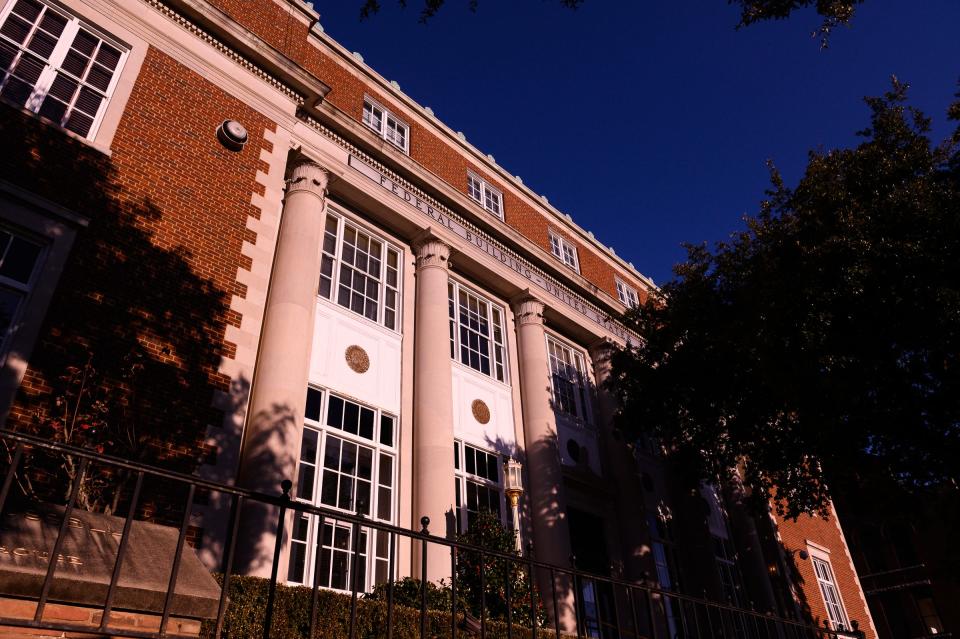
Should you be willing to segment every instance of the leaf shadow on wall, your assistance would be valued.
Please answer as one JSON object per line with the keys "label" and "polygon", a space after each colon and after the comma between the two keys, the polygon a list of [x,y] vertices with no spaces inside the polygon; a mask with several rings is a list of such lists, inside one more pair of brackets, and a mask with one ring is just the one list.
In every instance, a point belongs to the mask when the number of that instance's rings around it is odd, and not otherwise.
{"label": "leaf shadow on wall", "polygon": [[[219,428],[223,422],[223,412],[211,407],[215,392],[229,393],[229,381],[217,372],[223,355],[229,294],[194,270],[194,255],[182,245],[161,246],[154,231],[164,223],[163,212],[152,201],[120,186],[111,157],[35,118],[0,105],[0,148],[5,149],[0,163],[5,180],[90,219],[89,226],[79,231],[31,354],[19,354],[30,363],[5,427],[190,474],[216,453],[205,445],[207,425]],[[93,466],[81,508],[119,514],[132,485],[132,474]],[[152,491],[148,481],[140,507],[147,518],[180,523],[186,487],[158,486]],[[69,478],[55,460],[38,460],[32,471],[33,498],[61,499]],[[70,372],[87,367],[94,373],[82,393]],[[74,413],[88,420],[82,424],[73,419]]]}

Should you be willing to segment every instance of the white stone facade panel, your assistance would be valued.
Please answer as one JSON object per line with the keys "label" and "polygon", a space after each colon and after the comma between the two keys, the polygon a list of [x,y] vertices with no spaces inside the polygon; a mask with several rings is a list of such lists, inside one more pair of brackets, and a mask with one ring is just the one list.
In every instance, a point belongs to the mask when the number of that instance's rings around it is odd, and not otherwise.
{"label": "white stone facade panel", "polygon": [[[325,300],[318,299],[317,304],[309,378],[310,383],[338,392],[358,401],[399,416],[401,405],[401,335],[375,325],[359,316]],[[355,371],[348,363],[346,352],[351,345],[363,349],[368,358],[368,368],[363,372]]]}
{"label": "white stone facade panel", "polygon": [[[503,454],[516,455],[517,447],[511,387],[455,362],[452,368],[453,393],[452,402],[455,437],[474,446]],[[487,416],[481,406],[475,411],[474,405],[476,401],[482,402],[489,414],[487,423],[480,423]]]}

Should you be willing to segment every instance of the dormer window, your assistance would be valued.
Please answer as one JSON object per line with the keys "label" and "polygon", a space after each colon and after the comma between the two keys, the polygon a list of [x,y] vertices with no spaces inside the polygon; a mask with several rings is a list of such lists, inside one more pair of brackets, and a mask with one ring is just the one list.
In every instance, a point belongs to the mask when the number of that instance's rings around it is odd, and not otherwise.
{"label": "dormer window", "polygon": [[636,289],[628,285],[618,277],[616,277],[616,286],[618,297],[621,303],[630,308],[635,308],[639,306],[639,298]]}
{"label": "dormer window", "polygon": [[557,233],[551,230],[549,233],[551,248],[551,252],[566,265],[578,273],[580,273],[577,251],[575,246]]}
{"label": "dormer window", "polygon": [[409,154],[409,127],[386,109],[368,97],[364,98],[362,122],[380,136],[405,153]]}
{"label": "dormer window", "polygon": [[473,173],[468,171],[468,192],[471,197],[480,204],[488,211],[497,217],[503,219],[502,193],[498,190],[492,187],[489,183]]}

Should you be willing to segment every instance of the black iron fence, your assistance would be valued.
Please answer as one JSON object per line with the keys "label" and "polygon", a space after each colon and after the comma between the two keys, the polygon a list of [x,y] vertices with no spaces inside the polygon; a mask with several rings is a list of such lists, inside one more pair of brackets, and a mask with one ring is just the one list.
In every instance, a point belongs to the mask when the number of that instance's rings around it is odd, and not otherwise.
{"label": "black iron fence", "polygon": [[[290,482],[284,482],[282,495],[267,495],[17,433],[0,431],[5,450],[0,505],[0,634],[40,629],[88,636],[157,638],[174,636],[231,637],[324,637],[410,639],[474,637],[485,639],[829,639],[864,636],[854,621],[852,629],[833,629],[536,560],[531,551],[522,556],[463,543],[430,534],[426,517],[419,532],[289,498]],[[263,595],[253,607],[259,618],[252,624],[231,623],[243,598],[235,586],[247,578],[236,575],[238,550],[246,542],[242,516],[252,505],[271,514],[270,527],[275,540],[268,577],[262,581]],[[200,501],[208,503],[211,495],[229,504],[229,525],[217,543],[221,564],[214,583],[190,546],[191,518]],[[115,529],[77,505],[88,481],[125,476],[123,497],[116,500]],[[313,537],[311,582],[292,589],[282,581],[291,562],[289,546],[299,535],[297,525],[308,519],[319,533]],[[417,565],[426,576],[430,557],[449,557],[449,571],[441,589],[421,585],[412,599],[397,555],[405,545],[405,566]],[[35,488],[24,488],[29,475],[62,467],[69,458],[71,485],[58,487],[59,505]],[[144,498],[147,485],[162,494],[167,505],[166,520],[180,527],[143,524],[145,511],[157,512],[156,496]],[[531,585],[519,608],[515,580],[518,575]],[[469,560],[479,583],[464,584],[463,562]],[[99,561],[76,549],[78,529]],[[495,617],[492,603],[497,597],[506,604]],[[342,543],[332,537],[339,530],[351,532]],[[294,600],[300,601],[299,618],[288,609]],[[361,563],[382,563],[382,570],[366,569]],[[330,585],[337,585],[339,600],[331,599]],[[371,590],[376,590],[376,605],[368,605]],[[463,597],[470,587],[479,598]],[[439,606],[433,590],[443,590]],[[339,617],[332,632],[330,615]]]}

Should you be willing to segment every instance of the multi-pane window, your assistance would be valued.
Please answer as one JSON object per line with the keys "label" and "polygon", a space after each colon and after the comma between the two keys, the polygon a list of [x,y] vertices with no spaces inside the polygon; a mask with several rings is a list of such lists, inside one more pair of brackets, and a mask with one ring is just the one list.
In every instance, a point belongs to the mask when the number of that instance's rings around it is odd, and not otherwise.
{"label": "multi-pane window", "polygon": [[620,302],[629,308],[634,308],[639,306],[639,298],[636,289],[628,285],[618,277],[616,279],[616,288]]}
{"label": "multi-pane window", "polygon": [[501,192],[493,187],[486,181],[471,172],[468,172],[468,192],[471,197],[479,203],[487,210],[499,218],[503,219],[503,197]]}
{"label": "multi-pane window", "polygon": [[830,563],[821,557],[811,556],[812,561],[816,576],[826,608],[829,620],[833,629],[848,629],[850,626],[836,586]]}
{"label": "multi-pane window", "polygon": [[713,535],[712,538],[715,560],[719,574],[724,598],[732,605],[742,606],[741,587],[741,578],[733,545],[729,538]]}
{"label": "multi-pane window", "polygon": [[[394,416],[311,387],[308,392],[296,491],[297,499],[348,513],[358,513],[389,523],[395,521],[397,420]],[[352,588],[352,558],[356,549],[360,570],[356,576],[358,590],[363,591],[388,579],[388,538],[387,534],[361,529],[355,541],[353,525],[327,516],[321,531],[316,517],[298,513],[293,525],[288,580],[297,583],[316,583],[324,587],[347,590]],[[315,553],[319,550],[319,563]]]}
{"label": "multi-pane window", "polygon": [[364,124],[373,130],[380,136],[397,147],[405,153],[409,153],[409,127],[386,109],[369,98],[364,99],[362,120]]}
{"label": "multi-pane window", "polygon": [[107,40],[95,30],[58,7],[41,0],[11,0],[0,14],[0,97],[50,120],[83,137],[93,138],[112,92],[126,53],[124,48]]}
{"label": "multi-pane window", "polygon": [[486,512],[494,515],[502,520],[502,491],[500,465],[501,461],[497,454],[485,451],[457,441],[454,445],[455,487],[458,527],[464,532],[480,513]]}
{"label": "multi-pane window", "polygon": [[401,250],[340,216],[328,211],[324,237],[318,293],[321,297],[334,300],[339,305],[394,330],[399,330],[400,270]]}
{"label": "multi-pane window", "polygon": [[30,291],[43,248],[40,244],[0,227],[0,354],[5,353],[8,336],[12,333],[24,302]]}
{"label": "multi-pane window", "polygon": [[[655,566],[657,582],[660,588],[667,591],[679,591],[678,574],[678,559],[673,532],[672,517],[669,512],[647,512],[647,521],[651,539],[651,548]],[[677,605],[677,601],[669,598],[664,598],[663,603],[665,615],[669,629],[668,637],[678,636],[678,630],[684,626],[680,616],[683,610]]]}
{"label": "multi-pane window", "polygon": [[732,542],[728,516],[721,493],[716,485],[704,483],[701,487],[701,495],[707,504],[709,513],[707,521],[711,536],[715,562],[724,599],[732,605],[742,606],[743,602],[742,591],[742,580],[737,560],[736,550]]}
{"label": "multi-pane window", "polygon": [[554,409],[582,421],[592,423],[588,394],[588,377],[583,353],[549,335],[547,341],[548,361],[551,375],[553,404]]}
{"label": "multi-pane window", "polygon": [[579,264],[576,247],[570,242],[560,235],[551,230],[549,236],[552,253],[565,264],[578,273],[580,272]]}
{"label": "multi-pane window", "polygon": [[448,288],[448,299],[451,357],[472,368],[501,382],[507,381],[506,368],[504,322],[504,313],[501,307],[478,295],[456,282],[450,281]]}

